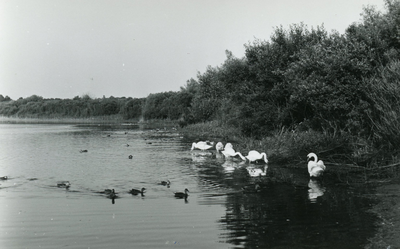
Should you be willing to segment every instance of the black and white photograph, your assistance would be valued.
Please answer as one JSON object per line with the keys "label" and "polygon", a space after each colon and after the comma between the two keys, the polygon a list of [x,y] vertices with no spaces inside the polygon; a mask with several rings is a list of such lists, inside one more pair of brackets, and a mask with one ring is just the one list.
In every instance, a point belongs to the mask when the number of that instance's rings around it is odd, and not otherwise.
{"label": "black and white photograph", "polygon": [[247,249],[397,249],[400,245],[400,0],[213,0],[0,0],[0,249],[52,249],[59,248],[82,249],[180,248]]}

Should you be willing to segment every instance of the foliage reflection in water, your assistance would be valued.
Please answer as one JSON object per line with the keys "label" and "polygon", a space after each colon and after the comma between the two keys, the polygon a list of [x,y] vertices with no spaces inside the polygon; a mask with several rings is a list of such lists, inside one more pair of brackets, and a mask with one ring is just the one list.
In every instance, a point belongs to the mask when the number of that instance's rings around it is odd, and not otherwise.
{"label": "foliage reflection in water", "polygon": [[[363,186],[351,187],[340,183],[333,174],[327,173],[323,179],[309,179],[306,166],[302,170],[296,169],[290,170],[278,165],[267,166],[268,175],[264,177],[250,177],[245,167],[255,167],[246,163],[205,157],[193,161],[199,170],[199,177],[210,184],[222,186],[227,197],[225,201],[226,214],[218,221],[226,231],[221,233],[221,239],[230,243],[236,248],[362,248],[367,244],[367,239],[374,235],[376,218],[367,211],[373,202],[367,195],[373,190]],[[284,181],[276,181],[277,177]],[[258,168],[264,168],[261,164]]]}

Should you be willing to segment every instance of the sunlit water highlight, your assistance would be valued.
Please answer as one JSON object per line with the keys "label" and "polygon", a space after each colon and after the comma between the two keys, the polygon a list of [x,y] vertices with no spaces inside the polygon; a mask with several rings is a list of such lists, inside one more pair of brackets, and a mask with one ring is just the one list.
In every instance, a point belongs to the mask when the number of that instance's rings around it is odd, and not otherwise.
{"label": "sunlit water highlight", "polygon": [[[255,187],[260,181],[258,177],[249,177],[245,168],[248,164],[224,159],[214,153],[190,152],[191,141],[184,141],[174,130],[142,130],[135,127],[116,128],[109,126],[48,125],[39,124],[0,124],[0,176],[9,176],[8,180],[0,180],[0,248],[162,248],[176,246],[183,248],[362,248],[373,234],[375,217],[365,211],[372,202],[363,195],[369,189],[357,189],[339,185],[332,181],[310,181],[306,170],[292,170],[270,164],[266,169],[277,174],[288,174],[296,178],[296,184],[275,184],[271,182]],[[186,189],[190,190],[188,199],[176,199],[172,193]],[[128,194],[129,189],[146,187],[145,196]],[[112,200],[102,193],[106,189],[115,189],[119,198]],[[69,189],[57,188],[57,181],[68,180],[72,184]],[[164,186],[158,183],[169,178],[171,186]]]}

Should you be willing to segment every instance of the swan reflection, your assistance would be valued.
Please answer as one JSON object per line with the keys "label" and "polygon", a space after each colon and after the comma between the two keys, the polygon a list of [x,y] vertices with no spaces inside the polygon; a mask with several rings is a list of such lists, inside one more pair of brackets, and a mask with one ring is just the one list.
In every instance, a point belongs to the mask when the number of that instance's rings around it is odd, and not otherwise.
{"label": "swan reflection", "polygon": [[212,153],[207,151],[204,152],[200,151],[196,151],[196,153],[191,152],[192,161],[195,162],[205,162],[207,159],[208,158],[212,155]]}
{"label": "swan reflection", "polygon": [[262,168],[258,168],[251,166],[250,166],[246,168],[250,176],[253,177],[264,176],[266,175],[268,166],[266,165]]}
{"label": "swan reflection", "polygon": [[225,172],[227,173],[231,173],[236,169],[245,164],[243,163],[245,162],[238,162],[231,160],[227,160],[222,164],[222,168],[223,167]]}
{"label": "swan reflection", "polygon": [[325,189],[324,187],[321,187],[320,182],[319,184],[318,180],[312,179],[310,179],[308,186],[309,188],[308,193],[308,197],[311,202],[314,203],[317,201],[317,198],[324,195]]}

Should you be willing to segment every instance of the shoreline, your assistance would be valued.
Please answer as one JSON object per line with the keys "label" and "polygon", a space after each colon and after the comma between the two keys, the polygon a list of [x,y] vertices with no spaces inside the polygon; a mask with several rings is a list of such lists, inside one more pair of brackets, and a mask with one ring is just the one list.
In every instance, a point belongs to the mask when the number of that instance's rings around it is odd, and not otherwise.
{"label": "shoreline", "polygon": [[85,118],[74,118],[70,117],[54,118],[42,118],[20,117],[12,117],[0,116],[0,123],[25,123],[30,124],[28,123],[37,124],[110,124],[125,125],[129,124],[133,125],[148,124],[163,124],[168,126],[173,125],[177,125],[178,121],[166,120],[149,120],[143,121],[145,120],[131,119],[124,119],[119,116],[105,116]]}
{"label": "shoreline", "polygon": [[106,123],[114,124],[121,123],[136,123],[137,125],[138,121],[136,120],[121,120],[123,119],[112,117],[114,118],[95,117],[97,118],[91,117],[93,118],[33,118],[23,117],[25,118],[19,117],[10,117],[0,116],[0,123],[27,123],[46,124],[50,124],[54,123],[55,124],[60,123],[60,124],[64,123],[68,124],[91,123]]}

